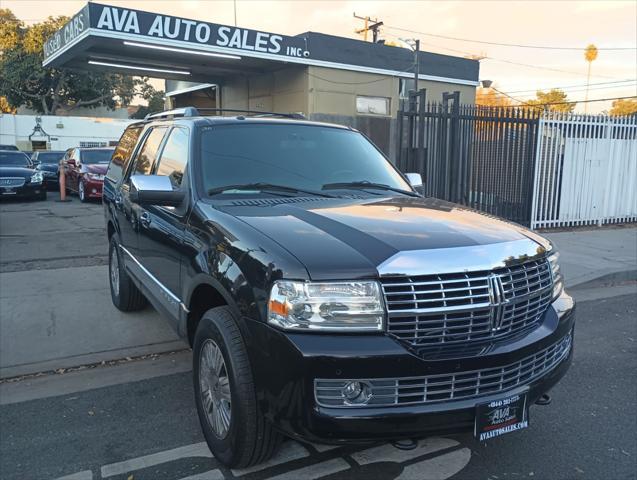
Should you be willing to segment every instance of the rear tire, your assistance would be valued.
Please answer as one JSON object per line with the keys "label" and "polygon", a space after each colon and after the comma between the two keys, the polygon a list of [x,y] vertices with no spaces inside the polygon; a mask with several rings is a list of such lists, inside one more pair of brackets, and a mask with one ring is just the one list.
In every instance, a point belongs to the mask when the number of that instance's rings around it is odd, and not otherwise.
{"label": "rear tire", "polygon": [[117,234],[113,234],[110,239],[109,252],[109,282],[112,300],[115,307],[125,312],[142,310],[148,302],[141,292],[133,282],[126,271],[122,259],[122,254],[119,248],[119,243]]}
{"label": "rear tire", "polygon": [[[203,316],[197,328],[193,346],[193,375],[196,405],[199,418],[205,439],[211,451],[220,462],[229,467],[236,468],[243,468],[266,461],[273,455],[282,440],[281,436],[264,417],[258,408],[251,367],[245,345],[231,309],[226,306],[209,309]],[[209,374],[216,370],[210,367],[210,354],[206,355],[211,350],[218,354],[211,357],[222,359],[214,364],[223,363],[223,367],[218,374]],[[214,414],[227,403],[228,393],[231,400],[229,405],[230,413],[225,415],[226,421],[221,420],[222,428],[219,428],[221,416]]]}

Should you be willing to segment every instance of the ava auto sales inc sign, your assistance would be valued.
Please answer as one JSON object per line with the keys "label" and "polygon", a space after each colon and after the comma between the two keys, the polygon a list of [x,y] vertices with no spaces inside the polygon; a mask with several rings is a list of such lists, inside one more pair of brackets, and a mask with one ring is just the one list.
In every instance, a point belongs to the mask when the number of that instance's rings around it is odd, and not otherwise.
{"label": "ava auto sales inc sign", "polygon": [[204,22],[111,6],[89,3],[61,29],[45,42],[44,51],[45,61],[59,52],[90,29],[102,32],[113,32],[114,38],[135,36],[138,40],[149,39],[161,39],[185,42],[194,45],[204,45],[237,52],[248,56],[271,55],[286,57],[307,58],[311,56],[304,37],[293,37]]}

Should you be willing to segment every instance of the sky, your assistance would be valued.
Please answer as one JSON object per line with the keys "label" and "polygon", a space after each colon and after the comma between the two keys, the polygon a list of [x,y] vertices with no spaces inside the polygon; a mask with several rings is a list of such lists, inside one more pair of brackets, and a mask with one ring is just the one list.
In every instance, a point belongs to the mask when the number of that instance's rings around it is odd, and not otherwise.
{"label": "sky", "polygon": [[[362,27],[362,21],[354,19],[353,14],[375,18],[385,23],[381,30],[381,38],[394,42],[401,38],[420,38],[422,50],[458,56],[477,55],[488,57],[481,60],[480,80],[493,80],[495,88],[516,98],[527,99],[535,96],[535,90],[564,86],[570,100],[584,100],[587,67],[582,50],[572,50],[511,47],[477,42],[485,42],[573,48],[584,48],[592,42],[599,48],[599,55],[592,65],[589,99],[637,95],[637,0],[613,1],[414,1],[264,0],[99,0],[103,3],[229,25],[233,25],[236,5],[237,26],[290,35],[311,31],[362,39],[354,30]],[[40,21],[51,15],[73,15],[87,2],[80,0],[0,0],[0,7],[11,9],[17,17],[29,24]],[[611,101],[589,103],[588,113],[596,113],[609,109]],[[466,40],[453,40],[437,36],[461,38]],[[630,50],[604,50],[624,47]],[[578,104],[577,111],[583,111],[583,104]]]}

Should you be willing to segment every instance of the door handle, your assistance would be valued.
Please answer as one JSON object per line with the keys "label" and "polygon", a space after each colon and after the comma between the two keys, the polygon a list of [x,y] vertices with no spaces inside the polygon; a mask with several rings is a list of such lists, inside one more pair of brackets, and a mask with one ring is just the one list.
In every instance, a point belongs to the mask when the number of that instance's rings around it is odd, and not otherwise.
{"label": "door handle", "polygon": [[139,218],[140,224],[145,227],[149,227],[151,220],[150,214],[148,212],[144,211],[145,212],[142,212]]}

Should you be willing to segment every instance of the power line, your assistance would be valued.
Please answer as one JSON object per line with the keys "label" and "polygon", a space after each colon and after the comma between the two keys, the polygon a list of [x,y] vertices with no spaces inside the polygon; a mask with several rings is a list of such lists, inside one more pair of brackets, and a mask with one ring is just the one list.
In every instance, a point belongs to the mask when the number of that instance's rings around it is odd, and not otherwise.
{"label": "power line", "polygon": [[[387,28],[417,34],[450,40],[467,42],[498,46],[535,49],[557,50],[583,51],[587,48],[577,47],[567,47],[544,45],[537,45],[515,44],[506,43],[462,38],[429,33],[422,32],[388,25],[384,25]],[[637,47],[598,47],[598,50],[610,51],[614,51],[637,50]]]}
{"label": "power line", "polygon": [[[560,73],[565,73],[573,75],[582,76],[584,73],[542,66],[524,63],[506,59],[502,59],[486,55],[480,55],[481,59],[488,60],[532,68],[542,70],[552,71]],[[435,45],[427,42],[425,45],[431,47],[465,55],[475,56],[475,52],[469,52],[465,50],[460,50],[448,47],[444,47],[439,45]],[[614,77],[600,74],[593,75],[593,77],[612,79],[618,80]],[[401,38],[390,33],[385,34],[399,39]]]}
{"label": "power line", "polygon": [[[562,90],[581,87],[586,87],[588,84],[576,84],[576,85],[558,86],[532,89],[526,90],[522,90],[510,91],[507,93],[531,93],[540,90],[560,89]],[[603,88],[619,88],[631,85],[618,85],[610,86],[610,84],[629,83],[633,83],[637,81],[637,79],[628,79],[624,80],[612,81],[606,82],[602,82],[590,83],[590,86],[609,85],[609,86]]]}
{"label": "power line", "polygon": [[495,91],[511,99],[521,103],[521,106],[530,106],[535,107],[557,105],[562,105],[584,103],[591,103],[596,102],[618,100],[629,99],[633,99],[637,98],[637,96],[633,96],[613,97],[597,99],[592,99],[580,101],[564,101],[560,102],[534,103],[528,103],[528,100],[521,100],[512,96],[493,87],[490,87]]}

